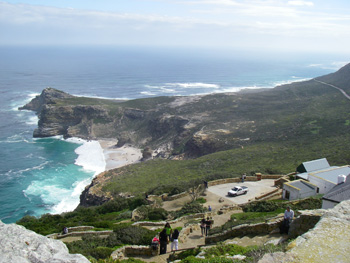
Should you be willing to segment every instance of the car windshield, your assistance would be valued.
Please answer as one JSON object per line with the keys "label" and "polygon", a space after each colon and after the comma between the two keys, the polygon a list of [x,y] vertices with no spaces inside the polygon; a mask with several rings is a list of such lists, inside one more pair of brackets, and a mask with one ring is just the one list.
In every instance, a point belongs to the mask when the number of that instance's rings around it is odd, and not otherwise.
{"label": "car windshield", "polygon": [[237,187],[232,188],[233,191],[238,191],[240,189]]}

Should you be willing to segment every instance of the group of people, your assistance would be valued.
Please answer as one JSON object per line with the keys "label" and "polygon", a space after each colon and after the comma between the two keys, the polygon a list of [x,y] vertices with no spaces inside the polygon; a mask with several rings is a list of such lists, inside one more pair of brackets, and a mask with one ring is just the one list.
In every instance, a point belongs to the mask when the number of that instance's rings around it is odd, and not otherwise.
{"label": "group of people", "polygon": [[154,249],[158,249],[158,245],[160,245],[160,254],[165,254],[167,250],[167,246],[171,241],[171,251],[178,250],[178,244],[179,232],[177,228],[173,231],[169,223],[167,222],[164,227],[162,231],[159,234],[159,239],[158,236],[154,237],[152,241],[152,246]]}
{"label": "group of people", "polygon": [[212,228],[213,223],[213,219],[208,217],[206,218],[208,219],[203,218],[200,223],[201,233],[202,236],[208,236],[211,226]]}

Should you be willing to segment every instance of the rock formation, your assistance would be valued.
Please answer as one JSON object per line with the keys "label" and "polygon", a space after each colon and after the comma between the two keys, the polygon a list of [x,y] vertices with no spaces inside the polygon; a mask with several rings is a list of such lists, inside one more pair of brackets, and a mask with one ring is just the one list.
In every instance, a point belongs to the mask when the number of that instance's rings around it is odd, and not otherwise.
{"label": "rock formation", "polygon": [[14,224],[5,224],[0,221],[0,263],[7,263],[11,262],[16,263],[28,263],[32,262],[39,263],[47,262],[56,263],[89,263],[90,261],[80,254],[69,254],[67,247],[63,242],[45,237],[35,233],[35,232],[28,230],[21,226]]}
{"label": "rock formation", "polygon": [[329,210],[316,210],[312,212],[316,215],[324,214],[316,225],[315,227],[297,238],[291,243],[290,242],[288,252],[282,253],[266,254],[258,263],[278,263],[282,262],[305,263],[311,262],[326,263],[333,262],[344,263],[349,262],[350,256],[350,200],[342,202],[334,208]]}

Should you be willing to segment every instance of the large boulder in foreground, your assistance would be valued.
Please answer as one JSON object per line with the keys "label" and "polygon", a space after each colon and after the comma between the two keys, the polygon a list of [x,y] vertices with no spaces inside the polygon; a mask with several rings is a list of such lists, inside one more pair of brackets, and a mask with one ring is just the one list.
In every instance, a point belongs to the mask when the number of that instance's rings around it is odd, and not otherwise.
{"label": "large boulder in foreground", "polygon": [[339,262],[350,262],[350,248],[349,244],[350,240],[350,200],[342,202],[334,208],[329,210],[325,210],[313,211],[316,213],[322,213],[323,215],[321,219],[313,229],[302,235],[289,244],[289,249],[287,253],[278,252],[280,253],[266,254],[258,263],[268,263],[291,262],[295,263],[316,262],[320,263]]}
{"label": "large boulder in foreground", "polygon": [[16,224],[5,224],[0,221],[0,263],[16,262],[17,263],[43,262],[60,263],[89,263],[90,261],[80,254],[69,254],[67,247],[63,242],[45,237]]}

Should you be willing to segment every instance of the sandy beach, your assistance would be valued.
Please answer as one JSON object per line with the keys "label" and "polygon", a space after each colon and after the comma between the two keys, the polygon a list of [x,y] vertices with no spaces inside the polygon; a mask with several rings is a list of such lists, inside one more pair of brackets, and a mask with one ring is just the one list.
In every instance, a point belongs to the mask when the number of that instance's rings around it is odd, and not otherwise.
{"label": "sandy beach", "polygon": [[117,140],[109,139],[104,139],[102,140],[98,140],[103,150],[104,155],[106,164],[105,170],[108,170],[120,167],[134,163],[135,163],[140,161],[142,157],[142,153],[140,149],[127,145],[121,146],[123,147],[118,147],[116,146],[117,142]]}

